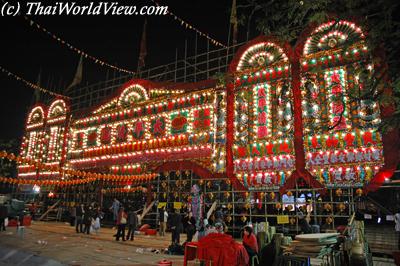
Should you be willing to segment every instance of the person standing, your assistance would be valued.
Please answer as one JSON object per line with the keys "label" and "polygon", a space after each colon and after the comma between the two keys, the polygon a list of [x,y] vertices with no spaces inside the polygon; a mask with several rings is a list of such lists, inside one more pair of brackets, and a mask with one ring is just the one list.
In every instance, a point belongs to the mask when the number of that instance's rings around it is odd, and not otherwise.
{"label": "person standing", "polygon": [[165,236],[166,227],[166,223],[168,220],[168,214],[166,210],[165,211],[165,206],[164,206],[160,209],[159,213],[160,221],[160,236]]}
{"label": "person standing", "polygon": [[258,254],[258,245],[256,236],[253,234],[253,230],[250,226],[246,226],[244,227],[243,238],[243,244],[250,258]]}
{"label": "person standing", "polygon": [[138,225],[138,217],[136,212],[134,211],[133,211],[132,207],[131,207],[128,212],[128,219],[127,224],[128,222],[128,233],[126,239],[128,240],[129,238],[132,242],[134,239],[134,235]]}
{"label": "person standing", "polygon": [[85,226],[84,231],[84,233],[90,234],[90,230],[92,222],[93,215],[93,211],[91,206],[90,206],[88,207],[87,207],[83,216],[83,222]]}
{"label": "person standing", "polygon": [[5,220],[7,217],[8,219],[8,210],[7,205],[6,207],[3,203],[1,206],[0,204],[0,231],[6,231]]}
{"label": "person standing", "polygon": [[84,204],[83,204],[76,206],[76,218],[75,225],[77,234],[78,233],[83,233],[83,216],[85,212],[84,208]]}
{"label": "person standing", "polygon": [[190,212],[184,217],[183,224],[183,225],[185,229],[187,235],[187,239],[186,242],[191,242],[196,231],[196,226],[195,228],[196,221],[192,214],[192,212]]}
{"label": "person standing", "polygon": [[119,238],[122,237],[122,241],[125,241],[125,230],[127,222],[127,215],[124,209],[124,207],[121,207],[118,213],[116,223],[118,228],[117,231],[116,237],[116,241],[119,241]]}
{"label": "person standing", "polygon": [[180,214],[175,212],[175,209],[173,209],[172,208],[171,213],[168,218],[168,224],[171,230],[172,234],[172,244],[180,244],[180,233],[182,229],[182,220]]}
{"label": "person standing", "polygon": [[400,210],[398,210],[396,214],[394,216],[395,226],[395,230],[398,237],[398,248],[400,251]]}
{"label": "person standing", "polygon": [[112,204],[112,207],[111,205],[110,209],[113,213],[113,219],[115,223],[116,223],[118,216],[121,204],[120,203],[115,197]]}

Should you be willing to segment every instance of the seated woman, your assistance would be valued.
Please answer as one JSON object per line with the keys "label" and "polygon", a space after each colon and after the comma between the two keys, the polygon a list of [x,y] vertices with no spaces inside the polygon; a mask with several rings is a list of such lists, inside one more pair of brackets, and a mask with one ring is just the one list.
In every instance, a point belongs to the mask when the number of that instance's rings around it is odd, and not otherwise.
{"label": "seated woman", "polygon": [[258,245],[256,236],[253,234],[253,230],[252,227],[248,226],[245,226],[244,229],[243,240],[243,244],[250,258],[258,254]]}

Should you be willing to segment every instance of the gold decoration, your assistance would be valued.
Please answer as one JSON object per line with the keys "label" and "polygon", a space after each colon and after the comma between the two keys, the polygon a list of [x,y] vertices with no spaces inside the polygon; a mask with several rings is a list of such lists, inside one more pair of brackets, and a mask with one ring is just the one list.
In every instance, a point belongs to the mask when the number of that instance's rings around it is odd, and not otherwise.
{"label": "gold decoration", "polygon": [[324,204],[324,209],[327,211],[331,211],[332,210],[332,206],[328,203]]}
{"label": "gold decoration", "polygon": [[243,216],[240,217],[242,218],[240,218],[243,223],[246,222],[247,218],[244,214]]}
{"label": "gold decoration", "polygon": [[232,220],[232,218],[229,214],[225,219],[227,223],[230,223]]}
{"label": "gold decoration", "polygon": [[362,197],[363,192],[364,191],[360,188],[359,187],[356,191],[356,195],[360,197],[361,195]]}
{"label": "gold decoration", "polygon": [[212,184],[211,181],[208,181],[207,183],[207,187],[210,188],[211,188]]}
{"label": "gold decoration", "polygon": [[340,212],[343,212],[346,208],[345,204],[344,203],[340,203],[340,205],[339,203],[337,207]]}
{"label": "gold decoration", "polygon": [[231,203],[228,203],[227,207],[229,211],[230,210],[233,208],[233,207]]}
{"label": "gold decoration", "polygon": [[341,190],[340,188],[335,191],[336,196],[340,197],[340,195],[341,197],[343,193],[342,188]]}
{"label": "gold decoration", "polygon": [[282,207],[280,203],[276,203],[278,204],[275,204],[275,208],[279,210],[280,208],[281,210],[281,206]]}
{"label": "gold decoration", "polygon": [[276,195],[275,194],[274,192],[270,192],[269,195],[271,200],[274,200]]}
{"label": "gold decoration", "polygon": [[287,194],[288,197],[290,197],[294,194],[290,191],[288,191]]}
{"label": "gold decoration", "polygon": [[334,38],[330,38],[328,41],[328,45],[330,48],[334,48],[337,44],[337,40]]}
{"label": "gold decoration", "polygon": [[296,223],[296,219],[293,217],[291,217],[289,221],[291,225],[294,225]]}
{"label": "gold decoration", "polygon": [[326,223],[329,224],[331,224],[333,222],[333,218],[331,217],[327,217],[326,219]]}

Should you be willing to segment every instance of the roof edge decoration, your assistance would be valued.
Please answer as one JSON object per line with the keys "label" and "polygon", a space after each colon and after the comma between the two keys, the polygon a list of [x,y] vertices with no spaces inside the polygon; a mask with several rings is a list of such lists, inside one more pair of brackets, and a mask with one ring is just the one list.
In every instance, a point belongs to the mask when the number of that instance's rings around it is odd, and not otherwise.
{"label": "roof edge decoration", "polygon": [[276,64],[279,62],[288,62],[288,58],[290,51],[287,47],[287,44],[279,42],[278,40],[272,37],[264,36],[259,36],[240,48],[231,62],[229,69],[230,72],[235,72],[247,70],[254,70],[262,68],[268,66]]}
{"label": "roof edge decoration", "polygon": [[41,105],[37,105],[35,106],[34,106],[28,116],[27,123],[27,125],[38,124],[43,124],[46,116],[46,113],[44,107]]}
{"label": "roof edge decoration", "polygon": [[314,54],[318,52],[337,48],[342,46],[345,44],[349,45],[360,42],[366,38],[361,28],[354,23],[344,20],[337,20],[331,19],[327,22],[319,25],[310,30],[309,35],[306,29],[307,35],[308,35],[305,40],[303,50],[303,56],[306,56],[310,54]]}
{"label": "roof edge decoration", "polygon": [[53,101],[50,106],[49,109],[47,117],[49,119],[58,117],[64,115],[66,115],[67,111],[67,106],[65,101],[61,99],[57,99]]}

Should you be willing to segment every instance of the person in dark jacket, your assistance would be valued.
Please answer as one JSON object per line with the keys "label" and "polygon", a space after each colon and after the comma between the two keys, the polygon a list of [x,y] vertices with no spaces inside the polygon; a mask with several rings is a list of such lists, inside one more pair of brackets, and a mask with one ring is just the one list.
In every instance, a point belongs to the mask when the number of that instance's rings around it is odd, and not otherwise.
{"label": "person in dark jacket", "polygon": [[83,204],[76,206],[76,218],[75,225],[77,234],[78,233],[83,233],[83,216],[85,212],[84,208],[84,204]]}
{"label": "person in dark jacket", "polygon": [[84,231],[84,233],[90,234],[90,230],[93,216],[93,211],[91,206],[87,207],[83,216],[83,222],[85,226]]}
{"label": "person in dark jacket", "polygon": [[182,229],[182,220],[180,214],[176,213],[174,208],[173,210],[172,208],[171,213],[168,218],[168,225],[171,230],[172,234],[172,244],[180,244],[180,233]]}
{"label": "person in dark jacket", "polygon": [[136,228],[137,230],[138,222],[138,217],[136,212],[132,210],[134,209],[131,206],[128,211],[128,220],[127,218],[128,231],[126,239],[128,240],[129,238],[132,242],[134,239],[134,235]]}
{"label": "person in dark jacket", "polygon": [[1,206],[0,204],[0,232],[2,231],[6,231],[5,222],[5,220],[8,216],[8,211],[7,206],[6,206],[2,204]]}
{"label": "person in dark jacket", "polygon": [[183,225],[187,235],[187,242],[191,242],[196,231],[196,226],[195,228],[196,221],[192,214],[192,212],[190,212],[184,217],[183,221]]}

